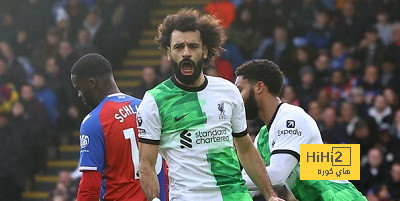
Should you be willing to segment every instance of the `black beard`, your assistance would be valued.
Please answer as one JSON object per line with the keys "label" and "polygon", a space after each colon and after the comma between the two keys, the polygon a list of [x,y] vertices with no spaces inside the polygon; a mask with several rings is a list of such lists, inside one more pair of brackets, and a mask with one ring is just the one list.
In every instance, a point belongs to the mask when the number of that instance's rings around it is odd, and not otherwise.
{"label": "black beard", "polygon": [[255,94],[253,90],[251,90],[248,98],[246,102],[245,100],[246,119],[251,120],[256,119],[254,118],[258,117],[258,112],[259,108],[255,99]]}
{"label": "black beard", "polygon": [[[184,84],[187,85],[192,85],[198,79],[200,75],[203,70],[203,64],[202,60],[200,60],[196,63],[192,60],[191,59],[186,57],[179,62],[179,65],[176,61],[172,60],[171,61],[172,68],[177,80],[178,80]],[[192,75],[184,75],[181,73],[181,69],[183,65],[184,62],[188,62],[194,67],[194,71]]]}

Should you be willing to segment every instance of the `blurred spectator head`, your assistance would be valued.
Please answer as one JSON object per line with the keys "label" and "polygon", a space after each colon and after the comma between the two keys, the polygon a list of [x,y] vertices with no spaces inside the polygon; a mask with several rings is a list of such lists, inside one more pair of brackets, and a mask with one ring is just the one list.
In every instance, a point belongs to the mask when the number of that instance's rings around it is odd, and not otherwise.
{"label": "blurred spectator head", "polygon": [[311,66],[304,66],[304,67],[300,69],[300,80],[303,86],[304,85],[309,86],[314,83],[315,75],[314,71]]}
{"label": "blurred spectator head", "polygon": [[373,107],[379,112],[383,112],[387,106],[387,102],[386,104],[385,99],[383,95],[378,95],[374,98]]}
{"label": "blurred spectator head", "polygon": [[366,83],[370,84],[374,84],[378,82],[380,77],[379,70],[377,66],[373,65],[370,65],[366,67],[364,72],[363,79]]}
{"label": "blurred spectator head", "polygon": [[51,46],[55,46],[58,45],[60,38],[60,34],[57,28],[56,27],[52,27],[48,29],[46,33],[46,43]]}
{"label": "blurred spectator head", "polygon": [[[0,55],[0,75],[5,75],[7,71],[8,66],[7,63],[6,59]],[[1,83],[5,80],[0,80],[0,84]]]}
{"label": "blurred spectator head", "polygon": [[323,120],[324,125],[328,128],[332,128],[335,124],[337,120],[336,110],[332,107],[327,107],[323,112],[322,120]]}
{"label": "blurred spectator head", "polygon": [[70,55],[72,54],[73,50],[72,46],[70,42],[66,40],[64,40],[60,42],[58,48],[58,52],[61,57],[61,58],[65,59],[66,58]]}
{"label": "blurred spectator head", "polygon": [[328,69],[330,62],[330,56],[329,58],[328,54],[324,53],[320,53],[314,63],[315,66],[317,71],[324,71]]}
{"label": "blurred spectator head", "polygon": [[400,183],[400,162],[396,162],[392,164],[390,172],[390,175],[392,182],[396,183]]}
{"label": "blurred spectator head", "polygon": [[358,73],[359,68],[359,64],[357,60],[354,57],[350,56],[345,59],[343,67],[345,72],[348,73],[353,74]]}
{"label": "blurred spectator head", "polygon": [[82,28],[81,30],[80,28],[77,34],[77,42],[82,45],[86,45],[86,44],[90,43],[91,39],[90,36],[90,32],[89,34],[88,30]]}
{"label": "blurred spectator head", "polygon": [[396,106],[398,105],[400,100],[399,99],[399,94],[395,92],[393,88],[388,87],[383,90],[383,95],[386,103],[391,106]]}
{"label": "blurred spectator head", "polygon": [[354,4],[351,2],[349,1],[345,3],[343,7],[342,13],[345,18],[353,18],[351,17],[355,16],[356,11],[355,8]]}
{"label": "blurred spectator head", "polygon": [[370,129],[368,125],[365,121],[360,121],[355,124],[355,128],[353,134],[354,138],[358,139],[359,140],[367,139],[370,135]]}
{"label": "blurred spectator head", "polygon": [[48,75],[52,76],[53,75],[58,75],[56,74],[60,73],[61,69],[57,62],[56,58],[54,57],[48,57],[46,60],[45,66],[45,70],[47,74]]}
{"label": "blurred spectator head", "polygon": [[337,87],[342,87],[344,83],[344,78],[343,71],[339,70],[335,70],[331,72],[330,81],[331,84]]}
{"label": "blurred spectator head", "polygon": [[97,26],[99,22],[100,19],[99,16],[98,12],[94,9],[91,9],[87,14],[84,21],[91,27]]}
{"label": "blurred spectator head", "polygon": [[275,26],[274,33],[274,37],[275,41],[279,44],[280,43],[286,43],[288,39],[288,35],[287,30],[285,27],[281,26],[277,26],[276,28]]}
{"label": "blurred spectator head", "polygon": [[32,80],[32,86],[37,90],[39,90],[43,88],[44,86],[45,88],[46,83],[46,79],[44,74],[42,73],[37,72],[35,73],[34,74]]}
{"label": "blurred spectator head", "polygon": [[384,10],[380,10],[380,12],[379,10],[376,16],[376,19],[379,24],[385,24],[389,22],[389,17],[388,13]]}
{"label": "blurred spectator head", "polygon": [[341,119],[343,122],[348,123],[356,116],[356,109],[353,103],[349,102],[343,102],[341,105],[340,109],[340,113]]}
{"label": "blurred spectator head", "polygon": [[315,14],[315,18],[316,26],[320,27],[318,28],[323,28],[327,26],[328,26],[329,21],[330,19],[329,14],[326,10],[322,9],[318,10]]}
{"label": "blurred spectator head", "polygon": [[166,54],[162,54],[160,57],[160,69],[159,69],[162,74],[167,74],[172,71],[171,63],[168,59],[168,56]]}
{"label": "blurred spectator head", "polygon": [[369,43],[376,43],[378,39],[378,32],[377,28],[374,27],[374,26],[370,26],[372,27],[369,27],[366,31],[364,35],[365,40]]}
{"label": "blurred spectator head", "polygon": [[295,92],[293,87],[291,85],[287,85],[283,87],[281,98],[282,102],[290,103],[291,104],[298,105],[298,103],[296,103],[297,100],[297,96]]}
{"label": "blurred spectator head", "polygon": [[23,85],[21,88],[21,93],[20,91],[21,97],[24,101],[30,102],[28,101],[30,101],[35,97],[33,87],[30,85]]}
{"label": "blurred spectator head", "polygon": [[383,155],[380,149],[375,147],[371,149],[368,152],[367,158],[367,162],[371,168],[379,168],[383,161]]}
{"label": "blurred spectator head", "polygon": [[10,44],[8,43],[10,42],[4,41],[0,41],[0,54],[2,54],[7,60],[8,61],[12,60],[14,57],[14,52]]}
{"label": "blurred spectator head", "polygon": [[72,184],[73,181],[71,175],[69,171],[68,171],[62,170],[64,171],[60,171],[58,177],[58,182],[64,185],[64,186],[68,186]]}
{"label": "blurred spectator head", "polygon": [[330,99],[328,95],[328,94],[325,89],[321,88],[323,89],[320,89],[318,94],[317,101],[319,104],[322,110],[323,109],[327,107],[330,106]]}
{"label": "blurred spectator head", "polygon": [[364,103],[365,101],[364,93],[365,95],[365,93],[363,88],[361,87],[355,87],[351,89],[351,96],[353,103],[360,105]]}
{"label": "blurred spectator head", "polygon": [[332,43],[331,53],[333,58],[338,58],[342,56],[345,52],[345,48],[344,44],[340,41],[336,41]]}
{"label": "blurred spectator head", "polygon": [[10,14],[12,13],[6,12],[4,13],[3,13],[0,15],[1,19],[0,18],[1,22],[0,21],[1,25],[1,26],[6,27],[10,27],[14,25],[14,17]]}
{"label": "blurred spectator head", "polygon": [[149,86],[154,86],[156,84],[157,80],[157,74],[155,68],[150,66],[145,66],[142,71],[142,78],[146,85]]}
{"label": "blurred spectator head", "polygon": [[393,24],[392,29],[392,33],[393,41],[396,42],[400,42],[400,22],[396,22],[398,23]]}
{"label": "blurred spectator head", "polygon": [[311,58],[310,57],[310,53],[308,49],[306,48],[308,47],[297,47],[295,53],[295,60],[299,61],[300,63],[307,64],[309,63]]}
{"label": "blurred spectator head", "polygon": [[14,117],[18,117],[24,114],[25,110],[25,106],[19,101],[18,101],[14,103],[12,110],[12,114]]}
{"label": "blurred spectator head", "polygon": [[318,102],[316,101],[312,101],[308,104],[308,108],[307,112],[315,121],[319,121],[320,120],[321,112],[321,108]]}
{"label": "blurred spectator head", "polygon": [[[7,113],[1,112],[0,113],[0,128],[3,128],[7,126],[9,122],[8,115]],[[4,133],[2,132],[0,132],[0,133]]]}

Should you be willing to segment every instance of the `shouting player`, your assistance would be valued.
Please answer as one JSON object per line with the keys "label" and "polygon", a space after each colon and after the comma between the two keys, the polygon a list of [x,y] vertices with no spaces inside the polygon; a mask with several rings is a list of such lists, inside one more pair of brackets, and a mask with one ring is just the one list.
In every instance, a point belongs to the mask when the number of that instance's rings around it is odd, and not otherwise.
{"label": "shouting player", "polygon": [[162,155],[166,160],[169,168],[170,192],[170,200],[204,200],[211,201],[234,200],[243,201],[252,200],[242,178],[238,159],[262,192],[265,197],[271,200],[281,200],[275,196],[270,183],[260,156],[252,144],[246,129],[246,122],[243,101],[237,88],[230,82],[221,78],[207,76],[203,75],[203,65],[210,63],[219,52],[225,37],[218,21],[210,15],[202,15],[197,11],[189,9],[182,9],[176,14],[168,15],[159,27],[159,34],[156,40],[161,48],[165,49],[173,68],[173,76],[146,93],[138,110],[139,126],[140,158],[141,164],[140,168],[141,184],[148,200],[157,199],[159,192],[154,166],[159,148]]}
{"label": "shouting player", "polygon": [[[259,117],[268,126],[261,129],[259,134],[256,138],[255,143],[265,163],[270,166],[266,168],[271,181],[272,185],[284,185],[288,187],[296,198],[301,201],[321,201],[325,200],[346,201],[365,201],[366,199],[349,181],[345,180],[338,181],[316,180],[300,180],[300,144],[323,144],[320,133],[315,121],[300,107],[281,102],[279,96],[282,89],[283,75],[278,66],[272,62],[267,60],[254,60],[246,63],[239,67],[236,72],[237,77],[236,84],[240,91],[245,103],[246,113],[248,119],[253,119]],[[257,189],[247,175],[243,175],[250,190],[255,190]],[[293,133],[302,133],[300,134],[278,135],[279,130],[286,130],[288,129],[293,130]]]}
{"label": "shouting player", "polygon": [[[141,101],[120,92],[114,80],[110,63],[102,56],[98,54],[88,54],[79,59],[73,66],[71,70],[71,80],[80,97],[85,105],[93,109],[83,120],[80,129],[80,155],[79,170],[83,172],[78,191],[78,200],[83,201],[106,200],[144,201],[146,199],[139,182],[139,160],[137,140],[136,110]],[[161,189],[161,199],[165,201],[166,197],[161,159],[160,157],[156,168],[159,173],[159,178]]]}

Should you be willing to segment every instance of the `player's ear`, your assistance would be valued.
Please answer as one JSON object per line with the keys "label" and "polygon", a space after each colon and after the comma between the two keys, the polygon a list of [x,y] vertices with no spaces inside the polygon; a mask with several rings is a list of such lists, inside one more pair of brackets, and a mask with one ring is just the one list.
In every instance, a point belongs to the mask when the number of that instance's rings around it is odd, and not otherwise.
{"label": "player's ear", "polygon": [[171,48],[169,47],[167,47],[166,52],[167,57],[168,61],[171,61]]}
{"label": "player's ear", "polygon": [[96,85],[96,79],[92,78],[89,78],[88,81],[89,87],[95,87]]}
{"label": "player's ear", "polygon": [[254,86],[255,93],[260,93],[264,90],[268,90],[267,89],[263,83],[262,81],[258,81]]}
{"label": "player's ear", "polygon": [[207,59],[208,55],[208,49],[206,45],[204,45],[203,48],[203,59]]}

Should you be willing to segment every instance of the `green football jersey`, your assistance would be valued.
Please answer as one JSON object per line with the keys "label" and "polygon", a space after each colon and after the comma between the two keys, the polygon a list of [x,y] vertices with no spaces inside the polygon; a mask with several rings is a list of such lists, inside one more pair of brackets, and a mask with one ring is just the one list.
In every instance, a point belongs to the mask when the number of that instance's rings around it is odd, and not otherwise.
{"label": "green football jersey", "polygon": [[242,178],[238,159],[233,144],[233,137],[239,137],[247,134],[245,114],[243,101],[237,87],[228,81],[221,78],[207,76],[204,84],[197,88],[188,88],[180,84],[173,78],[165,81],[146,93],[139,107],[137,117],[138,121],[139,139],[141,143],[158,144],[160,153],[167,162],[169,169],[170,193],[170,200],[192,200],[225,201],[237,200],[242,201],[252,200]]}

